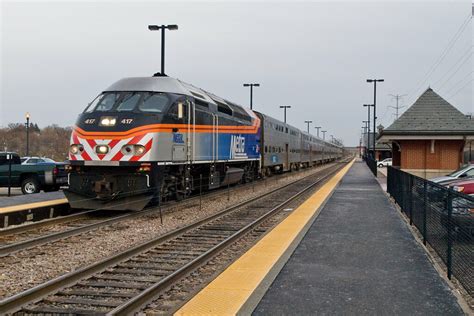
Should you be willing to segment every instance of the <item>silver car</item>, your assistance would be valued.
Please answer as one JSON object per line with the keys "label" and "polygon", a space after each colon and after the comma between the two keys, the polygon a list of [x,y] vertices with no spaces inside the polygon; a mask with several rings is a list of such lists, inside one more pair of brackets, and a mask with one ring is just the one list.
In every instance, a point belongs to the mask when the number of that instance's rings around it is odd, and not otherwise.
{"label": "silver car", "polygon": [[459,169],[448,175],[440,177],[429,179],[431,181],[443,185],[458,179],[474,177],[474,165],[470,164]]}

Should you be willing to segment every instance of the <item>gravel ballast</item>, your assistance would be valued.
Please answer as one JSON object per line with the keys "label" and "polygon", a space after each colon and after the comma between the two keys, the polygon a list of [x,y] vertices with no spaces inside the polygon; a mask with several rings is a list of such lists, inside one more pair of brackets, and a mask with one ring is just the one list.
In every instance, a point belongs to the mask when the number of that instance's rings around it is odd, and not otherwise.
{"label": "gravel ballast", "polygon": [[0,298],[4,298],[18,293],[74,270],[105,258],[173,230],[218,212],[225,208],[239,203],[294,181],[332,166],[331,164],[321,167],[317,167],[276,177],[272,177],[249,185],[232,188],[229,196],[224,188],[221,195],[203,196],[201,211],[199,207],[199,200],[185,201],[178,203],[163,214],[163,223],[161,223],[159,212],[130,219],[56,242],[18,252],[0,259]]}

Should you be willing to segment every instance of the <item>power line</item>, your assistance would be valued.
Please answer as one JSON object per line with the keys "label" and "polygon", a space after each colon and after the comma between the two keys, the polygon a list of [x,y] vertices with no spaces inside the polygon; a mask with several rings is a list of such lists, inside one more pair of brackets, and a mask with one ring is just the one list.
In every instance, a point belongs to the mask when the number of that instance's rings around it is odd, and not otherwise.
{"label": "power line", "polygon": [[[458,66],[458,63],[463,60],[467,55],[468,57],[470,52],[472,56],[472,47],[474,47],[474,45],[471,45],[461,56],[448,71],[435,82],[433,83],[433,87],[434,86],[443,81],[444,78],[457,66]],[[464,60],[463,64],[465,62]],[[441,89],[441,88],[442,87],[438,88]],[[449,82],[449,79],[448,80]]]}
{"label": "power line", "polygon": [[454,36],[452,38],[448,43],[447,47],[446,47],[438,58],[425,75],[423,80],[417,84],[415,89],[412,90],[407,94],[411,97],[414,93],[418,91],[429,78],[441,63],[454,45],[457,40],[464,31],[471,20],[472,18],[472,14],[469,14],[458,29]]}
{"label": "power line", "polygon": [[472,55],[472,51],[471,54],[467,55],[467,58],[460,64],[459,65],[455,71],[448,77],[448,79],[443,82],[444,83],[440,85],[439,89],[441,89],[450,81],[453,76],[457,74],[457,73],[466,62],[469,61],[469,60]]}
{"label": "power line", "polygon": [[469,73],[459,81],[448,89],[445,94],[449,94],[463,82],[464,82],[465,79],[469,77],[473,74],[474,74],[474,71],[472,71]]}
{"label": "power line", "polygon": [[453,98],[455,96],[466,87],[468,86],[468,84],[473,82],[474,80],[474,78],[472,79],[464,84],[464,85],[453,94],[447,98]]}

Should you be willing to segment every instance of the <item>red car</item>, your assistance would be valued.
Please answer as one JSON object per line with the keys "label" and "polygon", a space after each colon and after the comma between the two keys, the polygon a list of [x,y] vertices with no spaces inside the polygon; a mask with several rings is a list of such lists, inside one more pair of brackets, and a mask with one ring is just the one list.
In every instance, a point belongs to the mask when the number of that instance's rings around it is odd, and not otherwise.
{"label": "red car", "polygon": [[466,179],[450,183],[449,183],[448,187],[453,189],[455,191],[461,192],[465,194],[474,194],[474,179],[472,178],[468,179]]}

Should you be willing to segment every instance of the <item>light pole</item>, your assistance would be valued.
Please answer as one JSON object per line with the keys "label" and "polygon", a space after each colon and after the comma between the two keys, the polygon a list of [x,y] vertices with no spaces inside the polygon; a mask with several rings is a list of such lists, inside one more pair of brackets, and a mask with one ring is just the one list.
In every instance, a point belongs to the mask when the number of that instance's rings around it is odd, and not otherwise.
{"label": "light pole", "polygon": [[307,125],[307,132],[309,135],[309,131],[310,123],[312,123],[312,120],[305,120],[305,122]]}
{"label": "light pole", "polygon": [[27,112],[25,116],[26,118],[26,156],[29,156],[29,128],[30,114]]}
{"label": "light pole", "polygon": [[319,126],[315,126],[315,129],[317,129],[317,137],[320,138],[319,135],[319,130],[322,128]]}
{"label": "light pole", "polygon": [[323,140],[325,140],[325,135],[327,131],[321,131],[321,132],[323,135]]}
{"label": "light pole", "polygon": [[366,79],[367,83],[374,83],[374,100],[373,105],[374,109],[373,114],[373,135],[374,133],[373,140],[373,148],[374,154],[373,159],[376,160],[375,147],[376,139],[375,141],[376,125],[376,86],[377,82],[384,82],[384,79]]}
{"label": "light pole", "polygon": [[250,109],[253,109],[253,87],[258,87],[261,85],[258,83],[244,83],[243,86],[246,87],[250,87]]}
{"label": "light pole", "polygon": [[284,122],[286,125],[286,121],[287,121],[286,119],[287,117],[286,112],[287,114],[287,109],[291,108],[291,106],[280,106],[280,108],[284,109]]}
{"label": "light pole", "polygon": [[174,25],[160,25],[162,26],[156,25],[148,25],[148,29],[151,31],[157,31],[161,30],[161,74],[165,76],[165,31],[166,29],[171,30],[178,30],[178,25],[172,24]]}

